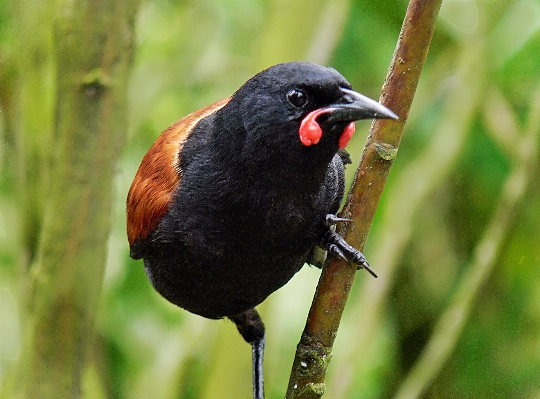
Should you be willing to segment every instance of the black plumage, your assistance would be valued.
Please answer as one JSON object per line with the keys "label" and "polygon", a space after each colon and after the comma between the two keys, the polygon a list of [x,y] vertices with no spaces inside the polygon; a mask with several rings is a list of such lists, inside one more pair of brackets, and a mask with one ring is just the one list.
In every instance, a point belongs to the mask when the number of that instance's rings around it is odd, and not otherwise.
{"label": "black plumage", "polygon": [[[344,147],[352,134],[355,120],[373,118],[395,118],[394,114],[383,106],[352,91],[349,83],[336,70],[308,63],[297,62],[276,65],[251,78],[229,99],[208,107],[200,114],[190,115],[166,131],[143,160],[128,196],[128,228],[132,258],[143,258],[147,274],[154,288],[169,301],[191,312],[212,319],[227,317],[234,321],[243,337],[254,346],[255,366],[261,368],[264,334],[264,326],[254,308],[273,292],[281,287],[310,260],[316,248],[326,250],[368,268],[362,254],[347,245],[331,228],[344,194]],[[262,398],[262,375],[256,375],[255,395]],[[171,167],[165,174],[159,171]]]}

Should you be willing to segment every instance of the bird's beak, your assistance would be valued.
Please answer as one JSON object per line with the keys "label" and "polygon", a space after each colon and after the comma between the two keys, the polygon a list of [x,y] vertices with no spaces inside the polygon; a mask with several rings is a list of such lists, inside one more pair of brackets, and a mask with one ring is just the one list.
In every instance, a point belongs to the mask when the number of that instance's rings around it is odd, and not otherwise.
{"label": "bird's beak", "polygon": [[381,104],[367,97],[352,90],[341,88],[342,95],[337,102],[327,107],[318,109],[311,112],[302,119],[299,131],[300,142],[305,146],[310,146],[318,143],[322,136],[322,131],[321,124],[327,126],[332,125],[337,123],[346,125],[341,131],[338,144],[340,148],[345,148],[353,135],[355,130],[355,121],[365,119],[399,119],[396,114]]}
{"label": "bird's beak", "polygon": [[378,102],[352,90],[341,88],[343,95],[338,103],[333,104],[324,110],[325,116],[323,123],[348,122],[365,119],[399,119],[396,114]]}

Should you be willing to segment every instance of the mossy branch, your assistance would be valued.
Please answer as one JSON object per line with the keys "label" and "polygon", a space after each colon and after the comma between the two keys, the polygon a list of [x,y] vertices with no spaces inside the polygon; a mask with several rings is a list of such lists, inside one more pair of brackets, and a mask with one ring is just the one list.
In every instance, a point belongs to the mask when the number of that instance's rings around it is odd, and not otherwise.
{"label": "mossy branch", "polygon": [[[411,0],[409,4],[392,62],[382,91],[381,102],[392,110],[401,118],[397,121],[378,120],[373,123],[351,190],[342,214],[353,219],[353,223],[344,235],[347,241],[357,248],[362,249],[374,216],[391,167],[396,155],[425,60],[427,56],[440,6],[442,0]],[[321,275],[317,289],[300,342],[297,349],[286,396],[289,399],[314,399],[322,397],[325,390],[324,382],[331,351],[348,295],[356,272],[355,267],[335,259],[325,267]]]}

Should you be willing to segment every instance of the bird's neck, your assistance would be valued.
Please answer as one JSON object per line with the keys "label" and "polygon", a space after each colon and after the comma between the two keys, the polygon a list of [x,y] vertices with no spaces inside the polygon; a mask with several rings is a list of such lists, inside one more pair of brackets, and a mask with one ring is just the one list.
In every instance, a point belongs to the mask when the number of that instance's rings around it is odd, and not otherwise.
{"label": "bird's neck", "polygon": [[[252,134],[247,133],[240,119],[235,119],[234,115],[227,113],[227,119],[223,120],[219,112],[215,115],[213,149],[214,155],[220,162],[228,165],[231,169],[231,173],[237,173],[239,178],[246,180],[246,183],[263,182],[267,186],[285,187],[309,190],[318,190],[325,179],[328,167],[337,150],[327,146],[317,146],[305,147],[300,142],[291,144],[291,138],[286,136],[288,132],[275,131],[258,138]],[[265,141],[266,136],[275,138],[269,142]]]}

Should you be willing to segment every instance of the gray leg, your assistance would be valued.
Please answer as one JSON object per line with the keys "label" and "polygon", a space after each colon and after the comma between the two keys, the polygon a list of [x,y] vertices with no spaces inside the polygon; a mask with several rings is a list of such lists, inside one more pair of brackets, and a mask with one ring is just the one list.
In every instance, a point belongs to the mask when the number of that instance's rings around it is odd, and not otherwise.
{"label": "gray leg", "polygon": [[265,328],[261,318],[257,311],[254,309],[250,309],[242,313],[234,316],[228,316],[236,325],[238,330],[246,342],[250,343],[252,348],[253,399],[264,399],[264,385],[263,360],[265,345]]}

